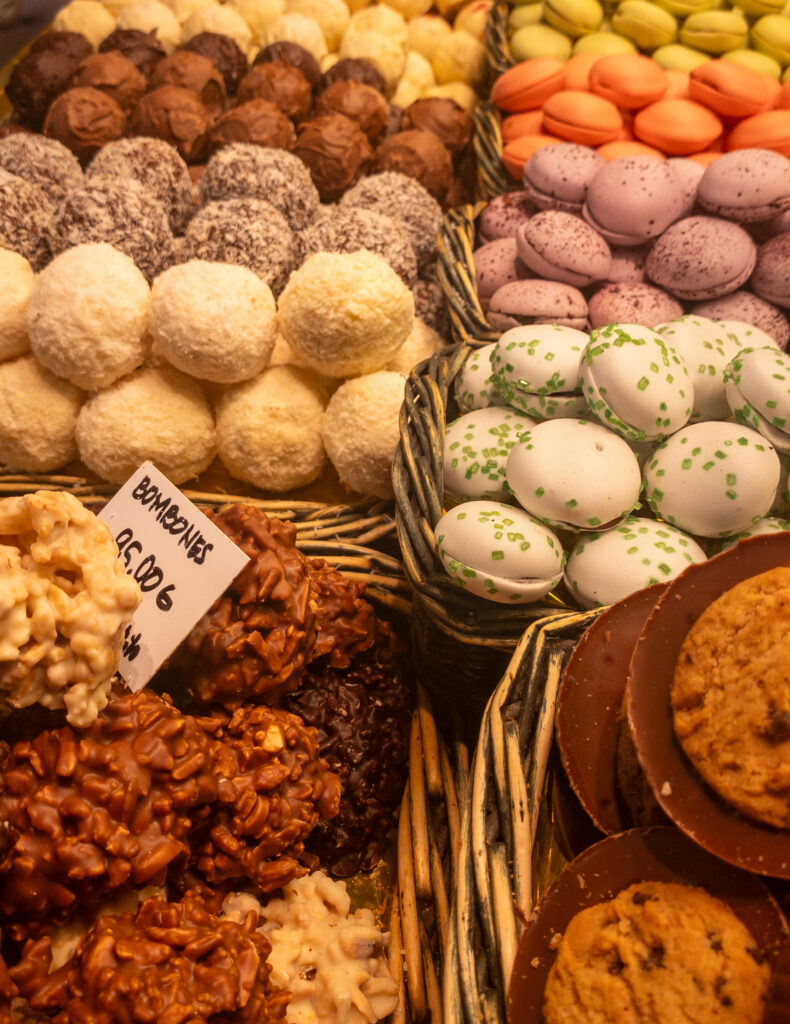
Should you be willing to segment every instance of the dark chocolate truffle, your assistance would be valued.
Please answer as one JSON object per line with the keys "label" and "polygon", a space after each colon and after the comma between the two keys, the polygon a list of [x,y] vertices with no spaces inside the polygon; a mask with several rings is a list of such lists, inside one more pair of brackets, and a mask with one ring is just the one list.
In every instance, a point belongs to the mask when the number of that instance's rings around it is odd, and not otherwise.
{"label": "dark chocolate truffle", "polygon": [[98,49],[100,53],[112,51],[117,51],[134,63],[144,76],[148,78],[156,66],[165,56],[165,50],[159,42],[155,32],[144,32],[138,29],[116,29],[102,41]]}
{"label": "dark chocolate truffle", "polygon": [[151,90],[168,85],[181,87],[196,93],[212,117],[217,117],[224,111],[227,98],[224,80],[214,61],[207,57],[185,50],[180,50],[160,61],[151,75],[149,85]]}
{"label": "dark chocolate truffle", "polygon": [[406,130],[389,137],[378,147],[375,156],[375,168],[379,171],[395,171],[417,179],[437,201],[443,201],[453,177],[452,161],[449,152],[431,131]]}
{"label": "dark chocolate truffle", "polygon": [[120,105],[108,94],[93,88],[72,88],[63,93],[54,100],[47,113],[43,127],[44,134],[61,142],[71,150],[78,159],[87,160],[106,143],[118,138],[124,133],[126,117]]}
{"label": "dark chocolate truffle", "polygon": [[284,217],[269,203],[262,200],[246,197],[207,203],[191,220],[183,239],[181,258],[186,261],[196,259],[237,264],[251,270],[267,283],[275,295],[279,295],[294,267],[295,253],[292,233]]}
{"label": "dark chocolate truffle", "polygon": [[173,144],[187,162],[200,161],[206,152],[211,117],[197,94],[187,89],[172,85],[164,85],[145,95],[131,115],[129,129],[131,134],[157,137]]}
{"label": "dark chocolate truffle", "polygon": [[86,179],[91,180],[97,176],[110,177],[122,180],[133,179],[139,182],[153,193],[167,212],[173,232],[181,232],[194,211],[193,189],[188,167],[173,146],[163,140],[141,136],[132,138],[121,139],[110,143],[97,153],[86,170]]}
{"label": "dark chocolate truffle", "polygon": [[434,97],[418,99],[403,111],[402,129],[407,130],[412,129],[432,132],[449,151],[453,157],[458,155],[470,141],[473,131],[473,122],[467,113],[452,99]]}
{"label": "dark chocolate truffle", "polygon": [[318,192],[304,164],[292,154],[280,149],[267,149],[245,144],[235,144],[223,148],[210,159],[200,183],[200,193],[203,202],[239,197],[247,197],[265,200],[281,212],[293,230],[302,230],[318,214],[320,203]]}
{"label": "dark chocolate truffle", "polygon": [[65,89],[79,62],[79,58],[57,51],[42,50],[26,54],[13,66],[6,89],[6,94],[21,122],[35,128],[39,127],[52,101]]}
{"label": "dark chocolate truffle", "polygon": [[417,266],[414,251],[405,228],[398,222],[387,216],[373,210],[357,208],[327,207],[301,235],[299,240],[304,259],[318,252],[333,252],[350,253],[365,249],[380,255],[401,278],[408,287],[412,287],[417,280]]}
{"label": "dark chocolate truffle", "polygon": [[358,124],[373,146],[377,145],[386,133],[389,120],[389,106],[383,95],[375,89],[363,83],[351,80],[336,81],[322,92],[316,101],[316,113],[321,114],[340,113]]}
{"label": "dark chocolate truffle", "polygon": [[166,213],[154,194],[138,182],[128,178],[120,179],[97,176],[85,182],[82,188],[72,190],[55,209],[49,224],[48,236],[53,255],[85,242],[106,242],[130,257],[149,281],[171,264],[173,240]]}
{"label": "dark chocolate truffle", "polygon": [[291,149],[306,165],[323,201],[331,201],[338,198],[364,173],[372,158],[372,150],[366,136],[358,124],[340,114],[326,114],[304,123],[299,129],[296,142]]}
{"label": "dark chocolate truffle", "polygon": [[127,116],[137,104],[146,90],[146,79],[134,63],[115,50],[104,53],[91,54],[80,62],[70,82],[71,87],[85,87],[98,89],[113,98]]}
{"label": "dark chocolate truffle", "polygon": [[317,85],[321,77],[320,68],[316,60],[309,51],[295,43],[283,39],[272,43],[261,49],[254,61],[253,66],[274,61],[280,61],[291,65],[299,69],[313,88]]}
{"label": "dark chocolate truffle", "polygon": [[441,207],[418,181],[397,172],[389,171],[363,178],[340,199],[340,206],[372,208],[403,223],[409,235],[420,268],[429,263],[435,258],[437,251],[437,236],[442,220]]}
{"label": "dark chocolate truffle", "polygon": [[299,122],[308,117],[312,107],[312,91],[309,83],[302,73],[294,66],[281,61],[273,61],[254,66],[241,82],[238,91],[238,98],[241,103],[256,98],[266,100],[274,104],[292,121]]}
{"label": "dark chocolate truffle", "polygon": [[29,261],[35,271],[41,270],[49,260],[51,252],[46,230],[54,209],[41,188],[13,174],[0,170],[0,246],[20,253]]}
{"label": "dark chocolate truffle", "polygon": [[63,144],[54,139],[31,133],[16,133],[0,141],[0,167],[40,187],[53,205],[60,201],[68,191],[83,184],[83,173],[78,160]]}
{"label": "dark chocolate truffle", "polygon": [[370,61],[358,58],[343,58],[338,61],[322,75],[316,91],[319,93],[339,81],[358,81],[375,89],[383,95],[386,95],[386,83],[384,77]]}
{"label": "dark chocolate truffle", "polygon": [[271,148],[288,149],[296,139],[296,133],[293,125],[276,105],[264,99],[254,99],[226,111],[215,123],[209,131],[209,148],[212,153],[225,146],[235,143],[244,143]]}
{"label": "dark chocolate truffle", "polygon": [[29,49],[31,53],[47,52],[63,54],[78,62],[93,52],[93,47],[90,42],[82,33],[70,31],[51,31],[41,35],[32,42]]}
{"label": "dark chocolate truffle", "polygon": [[249,67],[247,58],[233,38],[222,34],[211,32],[201,32],[191,38],[183,45],[182,49],[199,54],[214,61],[224,80],[227,95],[235,95],[241,80],[247,72]]}

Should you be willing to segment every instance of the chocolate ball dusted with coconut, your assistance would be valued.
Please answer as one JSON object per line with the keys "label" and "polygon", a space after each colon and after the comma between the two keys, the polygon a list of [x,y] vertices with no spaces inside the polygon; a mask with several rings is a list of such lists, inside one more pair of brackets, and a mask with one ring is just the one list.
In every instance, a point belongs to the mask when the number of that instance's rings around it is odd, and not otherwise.
{"label": "chocolate ball dusted with coconut", "polygon": [[27,259],[35,271],[42,269],[50,258],[50,243],[47,232],[51,220],[53,207],[41,188],[13,174],[0,170],[0,246],[18,253]]}
{"label": "chocolate ball dusted with coconut", "polygon": [[56,140],[31,133],[17,133],[0,140],[0,167],[9,173],[16,175],[39,187],[52,204],[56,204],[72,189],[83,183],[83,173],[79,162],[66,146]]}

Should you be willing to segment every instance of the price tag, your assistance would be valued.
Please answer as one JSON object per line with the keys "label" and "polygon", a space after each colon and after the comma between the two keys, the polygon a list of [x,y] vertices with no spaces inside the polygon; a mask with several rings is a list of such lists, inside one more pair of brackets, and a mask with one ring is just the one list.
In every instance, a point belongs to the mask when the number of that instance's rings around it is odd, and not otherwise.
{"label": "price tag", "polygon": [[217,527],[162,474],[147,461],[132,476],[102,510],[100,516],[108,525],[119,548],[119,556],[128,572],[141,585],[142,601],[125,633],[119,672],[133,692],[142,688],[249,560],[247,555]]}

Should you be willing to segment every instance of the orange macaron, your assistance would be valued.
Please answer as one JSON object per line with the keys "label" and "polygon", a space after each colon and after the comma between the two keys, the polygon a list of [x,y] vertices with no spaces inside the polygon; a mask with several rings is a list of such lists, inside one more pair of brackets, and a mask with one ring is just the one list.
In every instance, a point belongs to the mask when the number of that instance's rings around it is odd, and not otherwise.
{"label": "orange macaron", "polygon": [[573,90],[590,91],[590,73],[592,66],[602,58],[601,53],[579,53],[569,58],[565,65],[565,71],[566,75],[565,88]]}
{"label": "orange macaron", "polygon": [[692,70],[689,82],[689,97],[704,105],[722,117],[738,119],[754,115],[770,108],[776,93],[776,83],[766,75],[743,66],[723,60],[712,60]]}
{"label": "orange macaron", "polygon": [[665,155],[657,149],[636,141],[614,141],[597,147],[596,152],[607,161],[627,156],[650,156],[661,160],[665,160]]}
{"label": "orange macaron", "polygon": [[723,131],[723,124],[716,115],[705,106],[688,99],[669,99],[656,102],[644,108],[637,113],[634,120],[634,133],[639,140],[668,154],[681,156],[702,151],[710,147]]}
{"label": "orange macaron", "polygon": [[510,115],[502,120],[501,131],[503,142],[507,143],[526,135],[539,134],[542,128],[543,114],[541,109]]}
{"label": "orange macaron", "polygon": [[515,65],[499,76],[491,89],[491,100],[500,109],[509,113],[516,113],[540,108],[551,95],[565,87],[565,66],[561,61],[551,58],[534,58]]}
{"label": "orange macaron", "polygon": [[562,140],[546,134],[534,134],[521,137],[504,146],[502,157],[503,162],[509,174],[517,181],[522,181],[523,169],[524,165],[537,150],[545,146],[559,144]]}
{"label": "orange macaron", "polygon": [[590,88],[594,93],[607,99],[626,110],[637,110],[662,98],[668,89],[669,81],[665,72],[657,63],[650,58],[640,54],[617,54],[601,57],[591,68],[589,74]]}
{"label": "orange macaron", "polygon": [[732,130],[729,136],[727,146],[728,150],[747,148],[770,149],[790,157],[790,109],[776,109],[754,115],[739,122]]}
{"label": "orange macaron", "polygon": [[544,105],[544,130],[565,140],[591,146],[596,146],[616,140],[623,126],[623,119],[616,105],[609,100],[591,93],[574,90],[564,90],[551,95]]}

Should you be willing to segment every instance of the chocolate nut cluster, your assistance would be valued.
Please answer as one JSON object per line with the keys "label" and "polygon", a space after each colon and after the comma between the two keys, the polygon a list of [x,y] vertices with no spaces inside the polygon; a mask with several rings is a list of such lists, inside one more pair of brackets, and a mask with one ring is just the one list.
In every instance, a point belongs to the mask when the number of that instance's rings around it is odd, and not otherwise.
{"label": "chocolate nut cluster", "polygon": [[48,973],[51,956],[49,937],[26,945],[21,961],[10,971],[33,1010],[61,1009],[54,1020],[58,1024],[116,1024],[121,1021],[189,1022],[195,1024],[221,1021],[236,1024],[269,1024],[284,1019],[290,993],[276,989],[270,982],[269,941],[256,928],[259,921],[254,913],[241,923],[209,913],[200,897],[190,893],[177,903],[168,903],[160,894],[144,900],[135,913],[101,916],[81,942],[74,957],[56,971]]}

